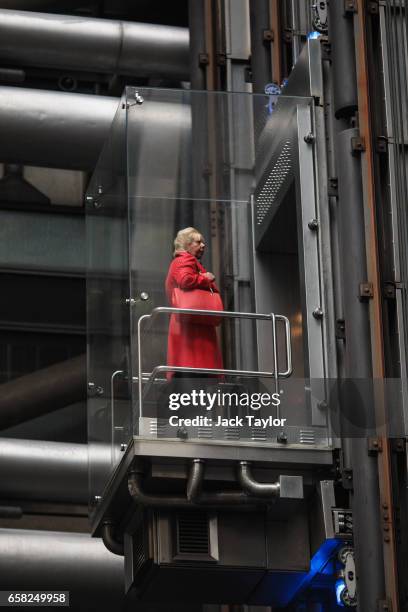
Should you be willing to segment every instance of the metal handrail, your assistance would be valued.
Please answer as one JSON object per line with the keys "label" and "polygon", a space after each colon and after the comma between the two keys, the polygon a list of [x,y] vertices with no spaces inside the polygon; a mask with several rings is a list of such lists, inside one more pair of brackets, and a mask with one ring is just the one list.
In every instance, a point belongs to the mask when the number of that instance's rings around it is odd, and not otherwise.
{"label": "metal handrail", "polygon": [[[150,388],[157,374],[161,372],[174,372],[197,373],[220,375],[275,378],[275,382],[276,390],[278,390],[278,378],[288,378],[293,371],[291,346],[290,325],[288,318],[282,315],[230,311],[202,310],[177,308],[171,307],[157,307],[149,314],[142,315],[138,320],[137,328],[138,350],[138,380],[139,402],[139,416],[142,417],[143,397]],[[195,368],[176,366],[156,366],[152,371],[147,382],[144,394],[143,393],[142,353],[141,352],[141,331],[142,323],[148,319],[152,320],[157,314],[185,314],[201,316],[213,315],[218,317],[229,318],[240,318],[258,320],[268,320],[272,321],[273,340],[273,354],[274,368],[272,372],[268,372],[203,368]],[[276,323],[277,319],[283,321],[285,326],[285,336],[287,360],[287,369],[282,372],[278,372],[278,361],[276,337]]]}

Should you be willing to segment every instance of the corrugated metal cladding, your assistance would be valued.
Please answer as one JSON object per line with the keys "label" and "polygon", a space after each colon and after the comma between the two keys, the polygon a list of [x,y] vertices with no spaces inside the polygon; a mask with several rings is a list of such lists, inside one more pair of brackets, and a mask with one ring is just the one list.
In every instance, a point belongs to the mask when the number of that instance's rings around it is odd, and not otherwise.
{"label": "corrugated metal cladding", "polygon": [[[395,279],[401,282],[401,311],[403,322],[401,333],[401,343],[405,350],[408,346],[408,186],[408,57],[407,49],[408,27],[406,0],[385,0],[381,7],[381,27],[383,50],[385,91],[389,148],[391,203],[393,218],[393,231],[395,263]],[[406,360],[406,355],[401,355],[402,365]]]}

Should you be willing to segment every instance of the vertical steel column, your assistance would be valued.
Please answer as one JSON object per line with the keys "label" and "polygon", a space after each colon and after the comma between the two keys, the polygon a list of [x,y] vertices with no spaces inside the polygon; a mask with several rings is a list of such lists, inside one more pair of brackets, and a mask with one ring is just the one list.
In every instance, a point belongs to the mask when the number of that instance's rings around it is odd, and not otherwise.
{"label": "vertical steel column", "polygon": [[265,85],[271,81],[272,73],[270,44],[272,44],[273,35],[270,27],[269,0],[250,0],[250,17],[251,39],[251,65],[253,89],[253,93],[263,93],[265,90]]}
{"label": "vertical steel column", "polygon": [[[361,156],[362,166],[363,191],[365,218],[365,239],[367,247],[367,263],[368,277],[373,285],[373,298],[370,302],[370,311],[373,377],[382,380],[385,376],[384,349],[384,337],[382,323],[382,298],[375,196],[374,145],[373,144],[374,133],[370,95],[370,75],[368,51],[368,19],[370,3],[366,0],[356,0],[357,11],[354,16],[356,67],[360,136],[365,146]],[[393,611],[399,612],[399,603],[397,573],[397,565],[391,473],[391,455],[390,440],[384,436],[381,440],[382,452],[378,453],[378,465],[382,522],[385,583],[385,593]],[[391,408],[385,406],[382,398],[375,397],[375,409],[378,422],[384,423],[387,431],[386,409]]]}
{"label": "vertical steel column", "polygon": [[281,40],[282,34],[281,24],[280,5],[279,0],[269,0],[270,6],[269,12],[270,14],[270,28],[273,34],[273,38],[271,52],[272,80],[279,85],[281,85],[283,80],[282,73],[282,55]]}
{"label": "vertical steel column", "polygon": [[189,0],[189,19],[190,41],[190,72],[191,90],[206,90],[206,76],[205,72],[206,60],[206,47],[204,27],[205,22],[204,11],[204,5],[202,0]]}
{"label": "vertical steel column", "polygon": [[[346,328],[345,361],[345,375],[347,379],[369,379],[373,377],[369,304],[359,299],[359,284],[372,279],[367,274],[367,257],[373,245],[369,243],[366,250],[365,217],[361,160],[360,156],[352,151],[352,138],[359,138],[361,134],[358,129],[339,129],[336,146],[339,184],[339,199],[340,241],[342,257],[341,266],[344,311]],[[382,546],[379,487],[377,458],[368,454],[366,437],[350,439],[350,446],[353,471],[353,488],[352,501],[358,584],[359,610],[366,612],[376,612],[380,601],[385,598],[383,552]],[[330,2],[330,35],[332,46],[334,89],[334,106],[337,117],[350,118],[355,110],[360,84],[357,88],[353,29],[346,20],[343,2]],[[360,114],[369,111],[359,106]],[[374,410],[370,402],[365,402],[369,409]],[[368,419],[374,415],[366,415]]]}
{"label": "vertical steel column", "polygon": [[334,110],[336,118],[348,117],[357,110],[356,70],[355,65],[353,21],[352,16],[345,14],[345,3],[341,1],[329,2],[329,16],[330,38],[332,51],[332,55],[335,59],[332,70],[333,80],[333,88]]}

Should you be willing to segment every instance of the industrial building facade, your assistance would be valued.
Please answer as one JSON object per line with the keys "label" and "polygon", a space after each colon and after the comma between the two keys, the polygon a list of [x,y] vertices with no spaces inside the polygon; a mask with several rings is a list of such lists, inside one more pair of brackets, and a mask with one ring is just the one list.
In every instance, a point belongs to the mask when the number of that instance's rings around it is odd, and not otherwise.
{"label": "industrial building facade", "polygon": [[402,0],[222,0],[186,0],[173,6],[162,3],[20,1],[0,2],[1,250],[3,298],[1,302],[0,585],[5,605],[48,602],[40,595],[63,596],[73,610],[178,610],[212,612],[330,612],[348,607],[364,612],[404,612],[408,606],[406,566],[408,516],[406,482],[407,388],[407,174],[406,159],[408,87],[406,6]]}

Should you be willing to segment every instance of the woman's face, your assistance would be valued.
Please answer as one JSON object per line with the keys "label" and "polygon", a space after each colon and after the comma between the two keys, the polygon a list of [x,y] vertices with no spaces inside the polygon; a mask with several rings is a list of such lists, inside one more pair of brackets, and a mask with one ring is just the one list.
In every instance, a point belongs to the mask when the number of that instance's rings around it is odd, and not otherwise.
{"label": "woman's face", "polygon": [[190,243],[186,249],[187,252],[199,259],[201,258],[204,252],[205,248],[204,237],[199,234],[194,234],[192,238],[193,238],[191,243]]}

